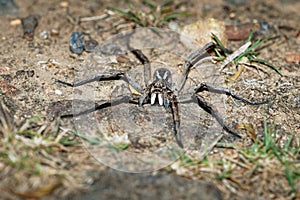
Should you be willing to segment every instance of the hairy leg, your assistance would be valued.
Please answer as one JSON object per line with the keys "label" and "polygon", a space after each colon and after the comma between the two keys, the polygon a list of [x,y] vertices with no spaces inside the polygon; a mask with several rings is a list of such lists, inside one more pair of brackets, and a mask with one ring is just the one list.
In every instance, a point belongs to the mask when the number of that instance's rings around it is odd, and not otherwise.
{"label": "hairy leg", "polygon": [[107,72],[99,73],[95,75],[79,81],[72,83],[65,82],[60,80],[56,80],[56,82],[72,87],[76,87],[89,83],[97,81],[117,80],[123,80],[133,87],[134,89],[142,94],[143,94],[143,90],[129,75],[125,72],[119,71],[116,71],[112,72]]}
{"label": "hairy leg", "polygon": [[199,95],[195,94],[191,97],[187,98],[178,100],[179,103],[195,103],[205,111],[214,117],[217,121],[222,127],[225,131],[233,135],[238,138],[241,138],[238,133],[227,126],[222,117],[219,113],[214,106],[206,102],[204,98]]}
{"label": "hairy leg", "polygon": [[135,55],[138,60],[144,65],[144,79],[145,87],[146,87],[150,84],[151,78],[151,67],[149,59],[143,54],[141,50],[134,49],[130,52]]}
{"label": "hairy leg", "polygon": [[186,58],[184,66],[184,70],[181,82],[179,86],[178,91],[179,93],[183,88],[184,86],[191,68],[200,60],[208,56],[203,53],[205,53],[214,48],[215,48],[215,44],[211,42],[209,43],[192,53]]}
{"label": "hairy leg", "polygon": [[68,118],[80,116],[82,115],[91,113],[97,110],[99,110],[110,107],[118,105],[125,103],[136,104],[138,104],[138,101],[135,99],[128,96],[121,96],[111,101],[107,101],[100,103],[94,103],[96,104],[92,107],[88,109],[82,111],[78,113],[68,114],[62,115],[61,118]]}
{"label": "hairy leg", "polygon": [[229,90],[225,88],[217,86],[211,85],[213,84],[205,83],[200,83],[195,86],[191,88],[187,91],[187,93],[191,93],[195,94],[204,91],[206,91],[219,94],[225,94],[243,102],[250,105],[259,105],[263,104],[268,103],[268,100],[258,102],[254,102],[244,98]]}

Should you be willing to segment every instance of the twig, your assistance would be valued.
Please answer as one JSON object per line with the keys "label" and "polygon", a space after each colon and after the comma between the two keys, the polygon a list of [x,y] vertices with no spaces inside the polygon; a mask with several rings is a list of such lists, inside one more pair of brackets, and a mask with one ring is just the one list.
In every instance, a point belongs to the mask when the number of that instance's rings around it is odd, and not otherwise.
{"label": "twig", "polygon": [[230,184],[228,181],[229,180],[223,179],[222,180],[223,183],[232,193],[237,194],[237,190],[232,186]]}
{"label": "twig", "polygon": [[97,16],[87,17],[83,17],[78,20],[81,22],[85,22],[92,21],[101,20],[106,18],[109,17],[109,14],[102,14],[104,15]]}
{"label": "twig", "polygon": [[225,159],[240,166],[241,167],[248,169],[250,169],[250,167],[244,164],[239,161],[238,161],[226,156]]}

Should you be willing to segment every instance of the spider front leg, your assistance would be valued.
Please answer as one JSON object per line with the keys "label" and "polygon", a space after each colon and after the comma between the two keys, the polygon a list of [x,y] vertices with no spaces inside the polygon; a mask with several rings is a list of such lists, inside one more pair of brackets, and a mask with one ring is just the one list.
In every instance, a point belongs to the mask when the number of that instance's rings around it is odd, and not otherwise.
{"label": "spider front leg", "polygon": [[129,76],[126,72],[118,71],[114,71],[112,72],[106,72],[100,73],[82,80],[72,83],[65,82],[60,80],[56,80],[56,82],[72,87],[76,87],[89,83],[97,81],[117,80],[123,80],[133,87],[135,90],[142,94],[143,94],[143,89]]}
{"label": "spider front leg", "polygon": [[212,85],[208,83],[200,83],[195,86],[191,88],[186,92],[189,93],[193,93],[195,94],[204,91],[206,91],[219,94],[225,94],[243,102],[250,105],[259,105],[263,104],[268,103],[268,100],[258,102],[254,102],[244,98],[229,90],[225,88]]}
{"label": "spider front leg", "polygon": [[151,66],[148,58],[143,54],[141,50],[133,49],[132,51],[131,49],[131,53],[144,65],[144,79],[145,87],[146,87],[150,84],[151,76]]}
{"label": "spider front leg", "polygon": [[197,50],[189,55],[186,59],[184,65],[184,70],[181,82],[178,89],[178,92],[180,92],[183,88],[185,84],[190,70],[197,62],[207,56],[204,54],[202,54],[211,50],[217,46],[212,42],[211,42],[202,47]]}
{"label": "spider front leg", "polygon": [[144,77],[145,89],[150,84],[151,78],[151,65],[149,59],[145,56],[141,50],[137,49],[134,48],[130,46],[130,41],[131,37],[136,31],[136,29],[134,29],[127,35],[126,39],[128,40],[126,42],[127,48],[144,66]]}

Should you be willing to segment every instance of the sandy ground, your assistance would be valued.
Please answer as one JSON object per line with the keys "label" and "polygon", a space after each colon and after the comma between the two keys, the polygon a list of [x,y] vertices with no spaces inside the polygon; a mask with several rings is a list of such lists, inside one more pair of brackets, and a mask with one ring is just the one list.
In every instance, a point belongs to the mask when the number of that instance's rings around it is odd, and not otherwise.
{"label": "sandy ground", "polygon": [[[19,8],[18,12],[0,15],[0,91],[2,100],[12,113],[15,122],[20,123],[35,116],[40,116],[40,123],[52,126],[58,115],[72,112],[73,89],[55,83],[56,79],[71,81],[77,76],[77,72],[88,67],[93,61],[91,53],[84,52],[79,56],[71,53],[69,49],[70,34],[75,31],[84,32],[101,44],[111,36],[133,27],[134,23],[127,22],[118,15],[107,12],[106,7],[126,8],[126,4],[112,1],[100,1],[96,0],[78,1],[32,1],[27,0],[23,1],[15,1]],[[299,64],[300,42],[299,15],[300,5],[298,1],[278,0],[270,1],[227,1],[215,0],[217,1],[183,2],[182,10],[195,14],[188,18],[182,18],[176,22],[180,26],[202,19],[215,18],[229,25],[243,24],[261,22],[267,22],[269,26],[258,37],[271,36],[275,39],[265,45],[260,51],[260,57],[276,65],[282,73],[282,77],[269,67],[246,67],[239,78],[233,83],[222,85],[251,100],[271,99],[269,104],[258,107],[245,106],[228,99],[226,101],[226,120],[231,126],[237,123],[252,123],[259,133],[263,132],[263,120],[266,119],[270,123],[276,122],[277,133],[284,143],[291,134],[299,139],[300,125],[300,73]],[[69,151],[58,154],[72,160],[67,164],[74,167],[65,170],[70,170],[78,175],[73,181],[89,187],[89,178],[96,182],[103,177],[103,173],[90,175],[85,174],[90,170],[106,170],[106,167],[94,160],[91,155],[87,153],[83,147],[70,147]],[[211,188],[212,199],[219,198],[219,192],[226,199],[237,199],[249,194],[249,199],[256,198],[261,195],[266,199],[277,198],[286,198],[290,195],[275,189],[278,193],[266,192],[252,192],[258,191],[261,184],[249,186],[248,190],[243,190],[237,193],[232,190],[226,190],[226,184],[221,181],[213,181],[218,190]],[[38,20],[38,25],[35,30],[33,39],[24,36],[20,19],[34,14]],[[78,17],[107,15],[105,18],[100,20],[76,23]],[[68,195],[77,191],[75,182],[74,187],[64,191],[62,187],[54,192],[53,199],[62,194]],[[222,75],[224,80],[236,73],[236,69],[232,66],[225,69]],[[240,41],[228,41],[226,47],[235,49],[244,43]],[[71,120],[65,119],[60,122],[63,128],[72,128]],[[177,178],[170,178],[164,173],[159,181],[165,180],[165,186]],[[223,155],[223,149],[217,149],[214,156],[219,157]],[[191,184],[190,188],[209,187],[205,185]],[[149,179],[144,177],[133,179],[148,183]],[[223,141],[231,141],[230,137],[224,137]],[[110,171],[112,177],[119,176]],[[273,184],[272,179],[268,179],[268,183]],[[210,181],[210,178],[204,177],[205,181]],[[197,179],[187,175],[182,174],[192,179]],[[105,96],[105,92],[99,95],[101,97]],[[76,95],[80,91],[73,90]],[[113,181],[106,184],[114,185]],[[180,189],[179,194],[185,194]],[[8,193],[6,198],[12,198]],[[203,179],[200,174],[198,179]],[[127,179],[125,175],[121,179]],[[106,197],[111,197],[108,193]]]}

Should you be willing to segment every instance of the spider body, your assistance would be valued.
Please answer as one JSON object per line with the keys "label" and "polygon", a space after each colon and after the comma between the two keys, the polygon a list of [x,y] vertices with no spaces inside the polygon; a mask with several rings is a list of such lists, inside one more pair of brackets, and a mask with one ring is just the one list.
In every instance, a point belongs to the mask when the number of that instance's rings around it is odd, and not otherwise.
{"label": "spider body", "polygon": [[104,72],[100,72],[100,73],[74,83],[69,83],[59,80],[56,81],[68,86],[75,87],[83,85],[94,81],[115,80],[123,80],[130,86],[136,90],[140,95],[138,98],[135,93],[130,96],[120,96],[113,100],[105,102],[100,104],[96,104],[94,108],[78,113],[61,116],[64,117],[72,117],[88,113],[105,108],[115,106],[124,103],[136,104],[140,106],[147,104],[153,105],[157,103],[172,113],[173,123],[173,129],[175,138],[178,145],[183,148],[183,146],[180,129],[179,103],[195,103],[206,112],[213,116],[223,129],[229,133],[239,138],[240,138],[238,133],[227,126],[215,107],[207,102],[200,94],[201,92],[206,91],[218,94],[225,94],[250,105],[258,105],[266,103],[268,101],[253,102],[240,96],[225,88],[212,85],[208,83],[201,82],[190,88],[186,91],[182,92],[191,68],[204,57],[202,54],[214,48],[219,48],[213,43],[208,43],[208,44],[191,53],[185,60],[184,69],[181,81],[178,88],[173,87],[171,71],[165,68],[160,68],[155,70],[152,76],[152,82],[150,82],[151,78],[151,67],[150,62],[146,56],[139,50],[129,48],[131,52],[144,66],[144,87],[142,87],[133,80],[127,73],[122,71]]}
{"label": "spider body", "polygon": [[160,68],[155,70],[153,77],[153,82],[145,89],[144,94],[139,100],[139,105],[141,106],[146,103],[150,100],[150,104],[153,105],[157,102],[160,106],[164,106],[167,109],[169,109],[170,99],[171,101],[174,97],[174,93],[171,86],[172,86],[171,80],[171,73],[168,69],[164,68]]}

